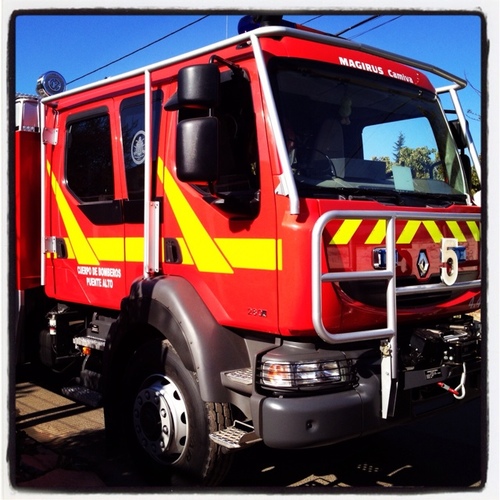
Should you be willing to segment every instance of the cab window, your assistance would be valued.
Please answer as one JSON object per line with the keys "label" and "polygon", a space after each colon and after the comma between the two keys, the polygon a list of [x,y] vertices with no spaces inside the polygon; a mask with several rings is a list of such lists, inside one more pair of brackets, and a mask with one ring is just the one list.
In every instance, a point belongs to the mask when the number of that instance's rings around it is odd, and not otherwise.
{"label": "cab window", "polygon": [[110,200],[114,199],[114,182],[111,139],[110,119],[108,114],[101,113],[69,122],[67,129],[66,176],[68,188],[83,202],[90,202]]}
{"label": "cab window", "polygon": [[[128,198],[130,200],[144,199],[144,165],[146,141],[144,111],[145,107],[144,100],[144,95],[139,95],[130,98],[124,99],[120,106],[120,114],[123,152]],[[162,99],[161,92],[157,91],[153,93],[153,149],[152,153],[153,163],[153,172],[157,155],[158,145],[158,130]]]}

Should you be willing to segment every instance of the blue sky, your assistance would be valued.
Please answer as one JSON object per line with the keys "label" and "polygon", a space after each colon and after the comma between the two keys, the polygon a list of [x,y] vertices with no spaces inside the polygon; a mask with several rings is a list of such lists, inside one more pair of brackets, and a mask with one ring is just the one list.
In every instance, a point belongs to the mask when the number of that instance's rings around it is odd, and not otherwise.
{"label": "blue sky", "polygon": [[[49,70],[59,71],[69,83],[68,88],[73,88],[164,59],[237,34],[237,26],[241,15],[227,16],[215,13],[201,20],[203,14],[189,16],[167,14],[137,15],[83,15],[77,14],[55,15],[48,12],[42,15],[21,14],[14,19],[15,41],[13,49],[15,57],[15,91],[34,94],[36,82],[40,75]],[[473,137],[480,153],[481,131],[480,127],[482,62],[481,53],[481,17],[470,14],[403,15],[398,11],[382,15],[376,19],[346,32],[343,36],[360,43],[375,46],[435,65],[468,80],[471,84],[459,94],[464,110],[468,115]],[[357,15],[330,15],[316,14],[285,16],[289,20],[332,33],[338,33],[368,18],[369,14]],[[191,23],[200,20],[191,26],[129,57],[123,57]],[[122,57],[121,61],[86,77],[81,76]],[[431,80],[437,87],[447,83],[432,75]]]}

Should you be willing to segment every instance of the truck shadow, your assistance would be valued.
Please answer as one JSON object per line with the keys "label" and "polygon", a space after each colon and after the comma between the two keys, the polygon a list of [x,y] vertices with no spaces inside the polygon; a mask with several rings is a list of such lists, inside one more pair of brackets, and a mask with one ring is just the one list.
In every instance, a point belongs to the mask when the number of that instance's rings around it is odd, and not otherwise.
{"label": "truck shadow", "polygon": [[236,456],[232,472],[225,482],[226,487],[242,486],[251,489],[256,485],[266,489],[274,487],[290,488],[333,487],[372,488],[376,490],[387,487],[404,488],[420,488],[454,490],[482,486],[485,481],[486,457],[482,443],[479,401],[474,401],[450,412],[377,434],[323,448],[299,451],[272,450],[261,445],[251,448]]}
{"label": "truck shadow", "polygon": [[[427,491],[479,488],[485,483],[486,457],[483,444],[484,429],[480,401],[475,400],[450,411],[377,434],[323,448],[304,450],[274,450],[259,443],[235,455],[233,467],[223,484],[217,488],[206,488],[197,492],[230,492],[234,490],[258,493],[311,491],[311,488],[345,488],[379,492],[386,488],[423,488]],[[87,473],[90,479],[79,483],[85,491],[157,492],[159,485],[152,485],[135,467],[130,457],[121,450],[112,450],[107,447],[101,411],[64,399],[61,404],[29,407],[16,415],[14,446],[11,446],[12,485],[35,490],[42,484],[45,491],[75,491],[74,487],[68,487],[68,473]],[[50,431],[66,419],[76,417],[97,421],[94,429],[77,430],[61,436],[51,435]],[[20,401],[34,396],[38,388],[27,381],[16,384],[16,399]],[[160,491],[173,490],[167,485],[163,485]]]}

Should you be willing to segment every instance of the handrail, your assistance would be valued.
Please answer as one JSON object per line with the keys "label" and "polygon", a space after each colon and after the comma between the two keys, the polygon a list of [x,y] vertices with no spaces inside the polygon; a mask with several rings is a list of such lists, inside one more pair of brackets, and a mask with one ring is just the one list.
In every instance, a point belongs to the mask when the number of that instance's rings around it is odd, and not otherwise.
{"label": "handrail", "polygon": [[[45,244],[46,220],[46,206],[45,201],[47,168],[46,165],[46,151],[43,139],[40,142],[40,187],[41,191],[40,204],[40,256],[39,254],[41,268],[40,271],[40,285],[45,287],[46,276],[46,272],[45,268],[46,262]],[[46,120],[45,115],[46,108],[40,105],[39,110],[39,118],[41,138],[43,138],[43,132],[45,128],[45,124]]]}
{"label": "handrail", "polygon": [[236,46],[250,41],[252,37],[274,37],[287,36],[314,41],[330,45],[350,48],[389,59],[434,74],[457,84],[460,89],[468,85],[464,79],[430,64],[377,48],[331,35],[309,32],[287,27],[273,26],[259,28],[255,30],[240,34],[230,38],[167,59],[162,61],[92,83],[43,98],[42,103],[54,101],[61,97],[96,88],[108,84],[141,75],[146,71],[152,72],[180,62],[192,60],[194,58],[231,46]]}
{"label": "handrail", "polygon": [[144,125],[145,144],[144,159],[144,217],[143,260],[143,277],[147,278],[150,274],[155,263],[151,262],[150,245],[156,243],[150,240],[151,236],[150,215],[151,191],[151,173],[152,157],[151,150],[152,144],[151,121],[151,72],[145,69],[144,74]]}
{"label": "handrail", "polygon": [[468,125],[467,121],[463,112],[457,92],[457,88],[449,88],[448,92],[449,92],[452,101],[462,130],[463,131],[472,160],[474,166],[480,182],[481,182],[481,165],[478,154],[475,147]]}
{"label": "handrail", "polygon": [[[397,287],[395,282],[396,272],[395,254],[396,250],[395,229],[397,219],[416,220],[475,221],[481,218],[481,213],[464,213],[456,214],[426,212],[384,211],[374,212],[335,210],[324,213],[316,222],[312,232],[312,254],[311,258],[312,272],[312,319],[316,334],[326,342],[333,344],[344,342],[374,339],[390,338],[396,334],[396,296],[408,295],[430,291],[439,293],[481,287],[481,280],[477,280],[447,285],[442,283],[419,285],[408,287]],[[386,270],[322,273],[322,234],[327,224],[334,219],[343,219],[386,220]],[[323,282],[343,281],[376,280],[385,279],[387,283],[386,303],[387,325],[383,328],[353,332],[347,332],[333,333],[326,330],[322,319],[322,286]]]}
{"label": "handrail", "polygon": [[289,197],[290,213],[293,215],[298,215],[300,211],[299,206],[300,204],[297,189],[290,164],[283,134],[280,124],[279,118],[268,75],[264,57],[258,38],[252,32],[250,37],[263,94],[275,140],[278,154],[282,168],[280,179],[279,193]]}

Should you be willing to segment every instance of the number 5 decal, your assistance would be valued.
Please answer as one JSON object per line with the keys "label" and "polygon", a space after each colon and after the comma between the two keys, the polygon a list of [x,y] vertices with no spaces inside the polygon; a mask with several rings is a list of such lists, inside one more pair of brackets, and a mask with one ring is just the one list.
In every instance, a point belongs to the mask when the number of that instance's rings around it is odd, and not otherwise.
{"label": "number 5 decal", "polygon": [[449,286],[453,285],[456,281],[458,276],[458,258],[457,254],[454,250],[458,245],[458,240],[453,238],[443,238],[441,245],[441,261],[442,265],[441,270],[441,281]]}

